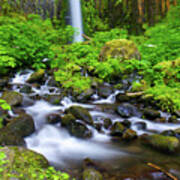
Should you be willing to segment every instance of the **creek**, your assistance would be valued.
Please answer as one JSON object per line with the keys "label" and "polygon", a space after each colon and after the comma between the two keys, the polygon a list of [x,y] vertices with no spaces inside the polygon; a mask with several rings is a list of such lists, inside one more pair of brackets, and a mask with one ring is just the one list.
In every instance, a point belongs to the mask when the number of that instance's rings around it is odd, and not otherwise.
{"label": "creek", "polygon": [[[44,97],[48,95],[62,95],[62,89],[49,85],[50,77],[46,76],[46,81],[37,87],[32,86],[32,93],[28,94],[22,93],[24,97],[24,101],[23,106],[19,109],[24,109],[26,113],[32,116],[36,127],[36,132],[25,138],[27,148],[43,154],[47,158],[51,165],[55,166],[58,169],[66,171],[78,179],[80,178],[83,167],[83,163],[86,158],[91,159],[101,170],[106,178],[109,179],[112,177],[116,180],[129,176],[135,176],[148,179],[167,179],[163,174],[148,167],[146,163],[151,162],[157,164],[174,173],[178,176],[180,176],[180,158],[176,155],[169,155],[158,152],[143,146],[137,141],[123,141],[119,138],[110,136],[110,130],[103,127],[100,131],[88,124],[87,127],[92,133],[92,137],[87,139],[79,138],[72,136],[67,129],[61,126],[62,123],[50,124],[46,121],[49,114],[60,114],[63,116],[65,112],[69,107],[77,105],[87,108],[93,118],[94,123],[103,124],[103,118],[110,118],[114,124],[114,122],[122,122],[126,119],[114,112],[114,108],[118,105],[116,102],[116,95],[122,91],[116,90],[106,98],[100,98],[97,94],[93,94],[91,99],[85,103],[76,102],[72,96],[68,95],[64,96],[55,106],[49,102]],[[173,130],[179,128],[180,124],[166,123],[159,123],[140,118],[137,113],[137,116],[127,118],[131,123],[131,128],[137,132],[138,136],[144,133],[150,134],[155,133],[159,133],[166,130]],[[32,70],[22,72],[18,73],[11,79],[10,83],[13,90],[19,92],[23,85],[29,85],[26,82],[33,72]],[[146,124],[146,129],[139,128],[138,123],[142,122]],[[161,113],[161,116],[167,118],[171,115],[167,113]],[[17,116],[12,111],[10,116]]]}

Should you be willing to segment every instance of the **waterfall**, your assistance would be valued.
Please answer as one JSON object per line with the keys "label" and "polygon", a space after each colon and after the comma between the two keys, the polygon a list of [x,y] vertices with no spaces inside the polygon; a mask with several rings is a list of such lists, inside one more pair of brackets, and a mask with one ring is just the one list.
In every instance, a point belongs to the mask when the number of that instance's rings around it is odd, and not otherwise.
{"label": "waterfall", "polygon": [[75,31],[74,38],[74,42],[79,42],[83,41],[83,35],[82,37],[83,32],[82,17],[81,8],[81,4],[80,0],[69,0],[70,10],[71,20],[71,24],[75,29],[76,33]]}

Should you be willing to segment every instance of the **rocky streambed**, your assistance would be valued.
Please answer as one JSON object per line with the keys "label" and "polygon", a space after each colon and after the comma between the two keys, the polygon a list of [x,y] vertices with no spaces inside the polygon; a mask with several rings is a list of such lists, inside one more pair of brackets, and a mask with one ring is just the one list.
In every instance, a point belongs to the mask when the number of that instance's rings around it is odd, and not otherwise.
{"label": "rocky streambed", "polygon": [[171,179],[166,173],[149,166],[148,163],[155,164],[180,179],[180,121],[178,112],[173,114],[162,112],[155,107],[148,99],[143,99],[143,92],[133,93],[128,90],[130,88],[126,82],[122,88],[116,89],[111,84],[100,84],[94,83],[92,88],[81,94],[75,94],[71,92],[66,92],[58,86],[51,76],[42,70],[38,72],[34,72],[30,70],[26,70],[15,74],[11,79],[5,78],[0,79],[1,98],[6,100],[12,106],[12,110],[8,112],[1,110],[0,114],[3,119],[4,126],[1,130],[0,139],[0,145],[5,146],[22,146],[39,153],[48,159],[49,163],[59,169],[67,172],[78,179],[106,179],[115,180],[124,179],[128,180],[135,179],[145,179],[149,180],[156,179]]}

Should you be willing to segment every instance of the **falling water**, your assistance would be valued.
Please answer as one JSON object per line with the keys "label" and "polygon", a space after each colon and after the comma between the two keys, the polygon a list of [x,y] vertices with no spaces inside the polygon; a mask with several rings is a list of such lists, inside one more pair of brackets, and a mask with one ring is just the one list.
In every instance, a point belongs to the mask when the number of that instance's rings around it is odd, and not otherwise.
{"label": "falling water", "polygon": [[81,8],[81,4],[80,0],[69,0],[70,7],[71,21],[71,25],[75,28],[76,32],[74,35],[74,42],[79,42],[83,41],[83,35],[82,37],[83,31],[82,19]]}

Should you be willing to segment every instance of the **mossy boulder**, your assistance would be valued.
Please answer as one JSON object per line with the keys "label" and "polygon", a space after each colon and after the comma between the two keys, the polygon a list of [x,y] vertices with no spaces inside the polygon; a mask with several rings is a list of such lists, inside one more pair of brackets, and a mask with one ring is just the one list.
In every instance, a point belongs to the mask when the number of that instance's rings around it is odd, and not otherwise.
{"label": "mossy boulder", "polygon": [[124,103],[118,106],[117,107],[116,111],[121,117],[128,118],[132,116],[135,116],[140,117],[141,115],[141,114],[136,107],[128,103]]}
{"label": "mossy boulder", "polygon": [[76,119],[73,115],[69,113],[69,114],[64,115],[61,119],[61,125],[64,127],[68,127],[72,125],[70,124],[73,124],[76,120]]}
{"label": "mossy boulder", "polygon": [[14,106],[21,105],[23,100],[23,96],[19,93],[14,91],[7,91],[3,92],[3,93],[1,97],[3,99],[11,106]]}
{"label": "mossy boulder", "polygon": [[32,83],[41,81],[43,78],[45,74],[45,70],[43,69],[39,69],[39,70],[35,72],[31,75],[27,81],[28,83]]}
{"label": "mossy boulder", "polygon": [[69,127],[68,129],[71,135],[79,138],[90,138],[92,136],[92,132],[86,127],[87,126],[80,122],[76,122],[74,123],[70,126]]}
{"label": "mossy boulder", "polygon": [[151,120],[155,120],[156,118],[160,118],[161,116],[160,112],[156,110],[149,108],[145,108],[143,112],[144,117]]}
{"label": "mossy boulder", "polygon": [[[8,176],[10,173],[10,177],[20,177],[20,174],[27,179],[31,179],[32,177],[32,169],[37,168],[35,169],[47,168],[48,166],[48,162],[45,157],[44,157],[40,154],[36,153],[32,151],[21,147],[17,147],[13,146],[14,147],[4,147],[0,149],[0,153],[3,154],[4,157],[2,162],[3,162],[2,170],[1,175],[2,179],[12,179]],[[14,179],[18,179],[20,178],[16,178]]]}
{"label": "mossy boulder", "polygon": [[30,135],[35,131],[35,127],[34,122],[31,116],[27,114],[23,113],[22,113],[17,117],[13,118],[10,123],[7,124],[7,125],[4,129],[9,132],[14,133],[21,137],[25,137]]}
{"label": "mossy boulder", "polygon": [[103,124],[106,129],[108,129],[112,124],[112,120],[110,118],[106,118],[103,120]]}
{"label": "mossy boulder", "polygon": [[117,58],[121,60],[125,60],[136,59],[140,60],[141,57],[139,52],[134,42],[131,41],[126,39],[115,39],[117,40],[113,40],[106,43],[102,49],[100,53],[100,60],[103,61],[109,58]]}
{"label": "mossy boulder", "polygon": [[111,133],[110,131],[111,136],[122,136],[124,131],[125,131],[125,129],[124,125],[120,122],[116,122],[112,125],[111,129]]}
{"label": "mossy boulder", "polygon": [[24,137],[19,136],[16,134],[9,131],[4,128],[2,129],[0,129],[0,146],[13,146],[11,145],[18,146],[25,146],[25,142],[23,138]]}
{"label": "mossy boulder", "polygon": [[93,120],[90,114],[87,109],[84,108],[80,106],[72,106],[66,110],[66,112],[71,114],[78,119],[83,121],[84,122],[91,125],[93,124]]}
{"label": "mossy boulder", "polygon": [[64,127],[68,130],[71,135],[79,138],[88,138],[92,136],[92,135],[91,131],[87,128],[85,124],[82,123],[77,121],[75,117],[71,114],[70,113],[62,117],[61,122],[62,127]]}
{"label": "mossy boulder", "polygon": [[180,144],[179,140],[175,137],[169,136],[165,136],[157,134],[153,135],[147,135],[141,136],[142,143],[146,145],[150,146],[155,149],[166,153],[173,153],[177,152],[177,151],[179,148]]}
{"label": "mossy boulder", "polygon": [[93,168],[86,168],[83,172],[83,180],[103,180],[103,177],[101,173]]}
{"label": "mossy boulder", "polygon": [[101,85],[98,85],[97,90],[98,95],[103,98],[107,98],[109,96],[113,93],[113,90],[111,86],[107,85],[103,85],[105,84]]}
{"label": "mossy boulder", "polygon": [[76,101],[84,103],[91,99],[91,97],[94,93],[94,90],[91,88],[90,88],[86,90],[75,98],[78,100]]}
{"label": "mossy boulder", "polygon": [[124,139],[122,140],[126,140],[129,141],[137,138],[137,134],[134,130],[130,129],[127,129],[123,134],[122,138]]}

